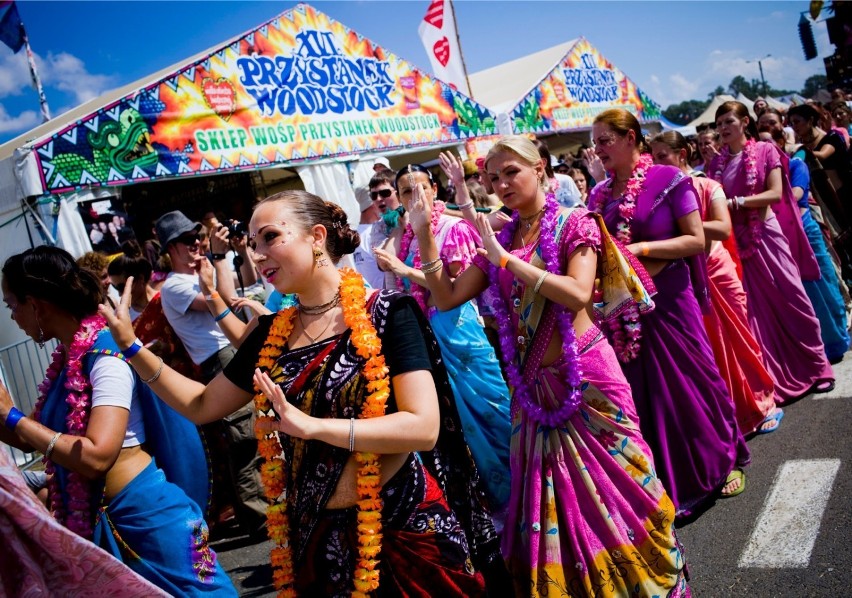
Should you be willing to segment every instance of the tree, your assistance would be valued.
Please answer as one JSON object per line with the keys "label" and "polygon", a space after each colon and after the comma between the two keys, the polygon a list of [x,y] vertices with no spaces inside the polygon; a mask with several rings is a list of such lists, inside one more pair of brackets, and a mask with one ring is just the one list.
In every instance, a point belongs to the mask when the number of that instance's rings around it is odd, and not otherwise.
{"label": "tree", "polygon": [[717,96],[725,94],[725,88],[720,85],[719,84],[712,92],[708,94],[708,99],[712,101]]}
{"label": "tree", "polygon": [[683,125],[688,123],[696,118],[706,109],[710,102],[709,100],[705,101],[697,100],[687,100],[687,101],[671,105],[663,111],[663,115],[669,120],[676,124]]}
{"label": "tree", "polygon": [[827,76],[820,74],[815,74],[806,79],[800,93],[803,97],[809,98],[813,96],[821,89],[825,89],[827,86]]}

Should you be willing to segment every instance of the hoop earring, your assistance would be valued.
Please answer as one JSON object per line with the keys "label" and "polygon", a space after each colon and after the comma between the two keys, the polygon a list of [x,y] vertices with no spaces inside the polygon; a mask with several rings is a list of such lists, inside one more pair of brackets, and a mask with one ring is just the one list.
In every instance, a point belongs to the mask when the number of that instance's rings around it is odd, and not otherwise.
{"label": "hoop earring", "polygon": [[314,247],[313,250],[313,254],[314,260],[316,267],[324,267],[328,265],[328,261],[324,253],[320,248]]}

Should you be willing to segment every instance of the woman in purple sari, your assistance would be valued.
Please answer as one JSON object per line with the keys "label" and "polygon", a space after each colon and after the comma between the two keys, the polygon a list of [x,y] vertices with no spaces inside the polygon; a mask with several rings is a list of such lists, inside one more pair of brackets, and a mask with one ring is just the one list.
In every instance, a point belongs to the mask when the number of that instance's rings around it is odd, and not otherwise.
{"label": "woman in purple sari", "polygon": [[722,104],[716,111],[717,130],[725,147],[710,166],[708,174],[723,185],[732,213],[732,222],[743,269],[743,283],[748,296],[748,317],[751,328],[761,345],[768,370],[775,380],[777,402],[784,404],[811,392],[825,392],[834,388],[834,375],[825,353],[817,317],[802,284],[802,280],[819,280],[819,267],[803,230],[780,151],[772,144],[754,141],[758,134],[744,104],[733,101]]}
{"label": "woman in purple sari", "polygon": [[[594,188],[589,198],[589,209],[602,214],[608,229],[644,264],[656,287],[655,309],[649,313],[628,312],[611,329],[613,341],[635,401],[643,434],[654,454],[657,471],[682,517],[692,514],[722,489],[722,496],[738,495],[744,487],[742,468],[751,458],[736,421],[733,402],[716,365],[703,322],[697,294],[707,307],[706,270],[702,259],[686,260],[703,252],[704,237],[697,196],[689,177],[672,166],[653,165],[650,156],[641,154],[642,133],[638,120],[626,110],[607,110],[596,117],[593,127],[594,148],[611,177]],[[695,292],[692,279],[699,283]]]}

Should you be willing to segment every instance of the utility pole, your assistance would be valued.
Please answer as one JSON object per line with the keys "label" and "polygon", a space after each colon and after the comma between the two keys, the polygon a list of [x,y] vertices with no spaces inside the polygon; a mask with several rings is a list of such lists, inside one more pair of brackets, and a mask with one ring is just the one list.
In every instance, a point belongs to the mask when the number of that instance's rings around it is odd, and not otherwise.
{"label": "utility pole", "polygon": [[762,84],[763,94],[764,99],[767,95],[767,87],[762,66],[762,61],[767,59],[767,58],[771,57],[771,54],[768,54],[763,57],[759,59],[751,60],[745,62],[748,63],[752,63],[757,62],[759,69]]}

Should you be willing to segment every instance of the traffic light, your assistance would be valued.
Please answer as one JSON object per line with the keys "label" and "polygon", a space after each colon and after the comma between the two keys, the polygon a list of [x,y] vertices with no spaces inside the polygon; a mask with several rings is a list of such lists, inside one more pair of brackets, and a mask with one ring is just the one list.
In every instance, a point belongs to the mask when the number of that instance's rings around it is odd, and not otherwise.
{"label": "traffic light", "polygon": [[806,60],[811,60],[817,56],[817,50],[811,24],[811,23],[803,13],[798,24],[799,35]]}

